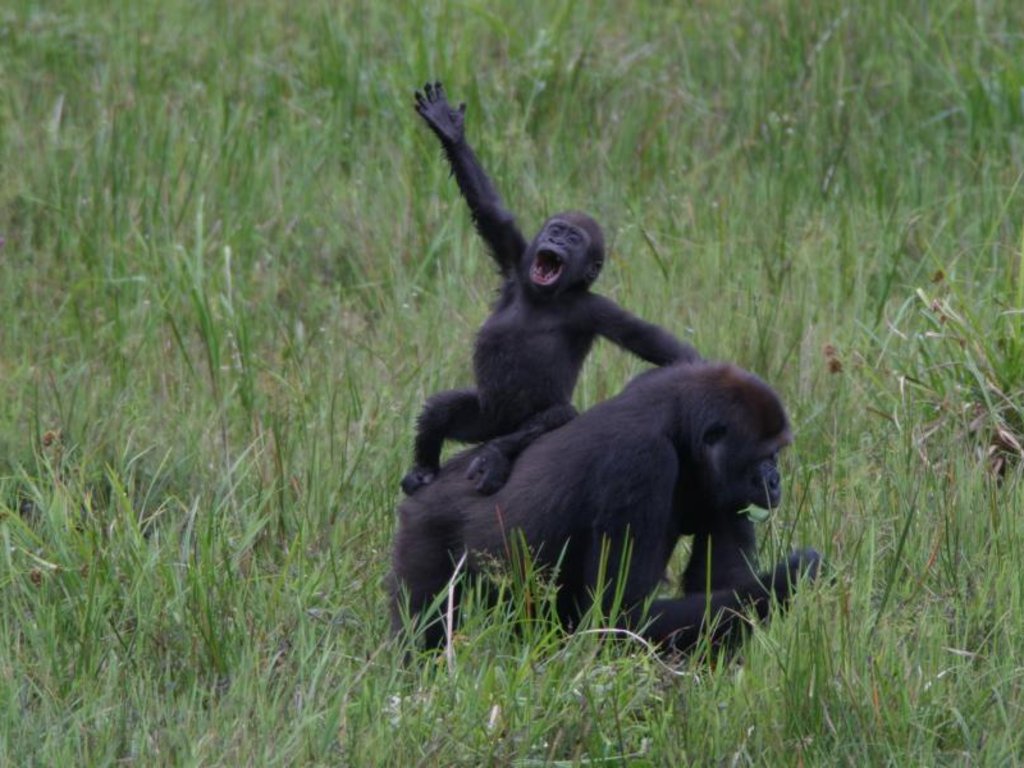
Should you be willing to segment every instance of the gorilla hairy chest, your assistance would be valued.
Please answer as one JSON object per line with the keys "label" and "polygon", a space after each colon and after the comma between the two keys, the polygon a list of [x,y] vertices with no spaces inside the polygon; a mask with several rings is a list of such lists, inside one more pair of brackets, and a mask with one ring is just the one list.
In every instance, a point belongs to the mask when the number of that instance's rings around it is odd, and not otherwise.
{"label": "gorilla hairy chest", "polygon": [[476,366],[497,364],[503,368],[526,368],[531,376],[549,369],[558,369],[565,373],[579,366],[589,347],[590,335],[574,330],[570,315],[572,308],[561,306],[526,306],[516,303],[506,307],[497,309],[485,322],[477,335],[474,358]]}
{"label": "gorilla hairy chest", "polygon": [[530,411],[569,401],[583,361],[591,344],[592,334],[576,330],[572,317],[574,307],[566,304],[531,305],[520,302],[513,302],[497,307],[481,328],[476,339],[474,355],[474,370],[484,407]]}

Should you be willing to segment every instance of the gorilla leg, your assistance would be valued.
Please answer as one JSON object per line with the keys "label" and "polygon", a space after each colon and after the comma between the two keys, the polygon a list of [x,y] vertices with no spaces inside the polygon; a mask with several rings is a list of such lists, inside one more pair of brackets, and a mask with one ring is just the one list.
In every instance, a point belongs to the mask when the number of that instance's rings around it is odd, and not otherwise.
{"label": "gorilla leg", "polygon": [[414,466],[403,478],[401,486],[406,495],[410,495],[418,489],[432,481],[438,469],[441,450],[444,440],[450,438],[464,442],[479,442],[495,435],[494,425],[489,423],[482,414],[478,395],[476,389],[460,389],[437,393],[428,399],[418,419],[415,443]]}
{"label": "gorilla leg", "polygon": [[482,447],[471,463],[466,475],[468,479],[473,480],[476,490],[485,495],[491,495],[503,486],[511,470],[512,461],[531,443],[543,434],[564,425],[578,415],[576,410],[570,403],[555,405],[525,421],[516,432],[493,439]]}
{"label": "gorilla leg", "polygon": [[[464,556],[465,550],[461,535],[461,520],[457,514],[449,514],[447,510],[440,510],[433,514],[407,514],[400,511],[392,558],[392,571],[388,580],[392,634],[397,635],[407,628],[419,633],[422,644],[426,647],[438,647],[443,645],[444,631],[445,596],[450,584],[455,592],[453,598],[458,612],[459,586],[453,579],[458,561]],[[406,619],[413,619],[412,624],[407,626]]]}

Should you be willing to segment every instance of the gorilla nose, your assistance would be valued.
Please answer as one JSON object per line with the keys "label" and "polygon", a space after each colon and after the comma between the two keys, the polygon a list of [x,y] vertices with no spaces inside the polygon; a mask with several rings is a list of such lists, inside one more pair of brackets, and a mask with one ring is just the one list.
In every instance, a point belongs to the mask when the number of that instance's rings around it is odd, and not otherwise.
{"label": "gorilla nose", "polygon": [[768,472],[759,473],[751,479],[751,483],[757,490],[767,490],[774,493],[779,490],[781,484],[780,475],[776,472],[770,471]]}
{"label": "gorilla nose", "polygon": [[764,498],[770,506],[777,506],[781,500],[781,476],[773,462],[762,462],[752,480],[754,498]]}

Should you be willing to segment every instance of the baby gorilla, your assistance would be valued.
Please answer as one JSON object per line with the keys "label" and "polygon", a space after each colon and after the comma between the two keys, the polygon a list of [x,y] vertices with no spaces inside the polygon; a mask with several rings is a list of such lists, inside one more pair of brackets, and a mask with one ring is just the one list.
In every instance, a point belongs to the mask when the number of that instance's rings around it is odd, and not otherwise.
{"label": "baby gorilla", "polygon": [[444,391],[429,398],[420,416],[415,443],[415,465],[402,480],[402,490],[409,495],[435,478],[445,437],[464,442],[486,442],[466,472],[480,494],[493,494],[507,481],[513,459],[537,437],[568,422],[577,414],[570,401],[584,360],[596,336],[602,336],[658,366],[700,359],[695,349],[656,326],[638,319],[606,298],[588,291],[599,274],[605,259],[603,233],[595,220],[578,211],[557,214],[546,221],[532,242],[528,244],[464,137],[465,104],[452,109],[440,83],[428,84],[415,94],[417,111],[439,139],[476,227],[499,267],[502,283],[494,309],[477,334],[473,360],[477,388]]}

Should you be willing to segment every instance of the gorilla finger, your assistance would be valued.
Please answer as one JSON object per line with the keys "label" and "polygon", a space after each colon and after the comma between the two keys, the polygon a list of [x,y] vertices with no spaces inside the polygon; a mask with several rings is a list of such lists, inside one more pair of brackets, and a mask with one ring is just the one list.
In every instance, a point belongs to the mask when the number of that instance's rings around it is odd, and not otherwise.
{"label": "gorilla finger", "polygon": [[467,106],[465,102],[461,102],[458,108],[458,112],[463,115],[466,113]]}

